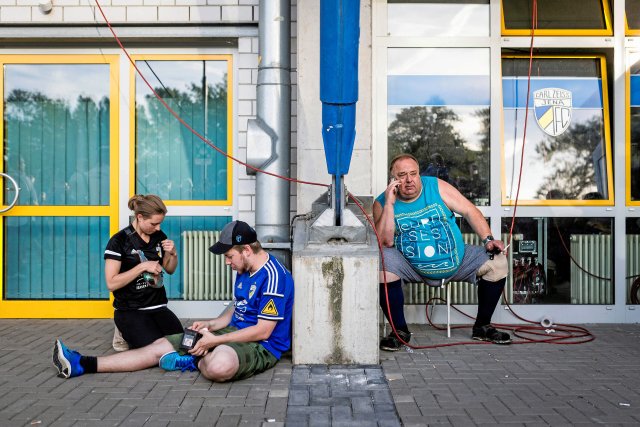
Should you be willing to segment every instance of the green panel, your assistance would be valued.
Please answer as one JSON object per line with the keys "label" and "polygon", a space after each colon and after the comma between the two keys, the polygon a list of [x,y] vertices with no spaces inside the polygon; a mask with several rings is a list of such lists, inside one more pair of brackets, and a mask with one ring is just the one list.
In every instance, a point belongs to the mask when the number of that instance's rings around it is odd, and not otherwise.
{"label": "green panel", "polygon": [[[18,181],[21,191],[18,205],[81,205],[104,206],[109,204],[109,167],[110,107],[109,99],[110,81],[109,64],[5,64],[4,69],[4,121],[5,137],[4,170]],[[14,198],[13,188],[4,192],[5,200]]]}
{"label": "green panel", "polygon": [[23,299],[109,299],[109,294],[105,281],[102,254],[109,238],[109,217],[4,217],[5,257],[4,298],[8,300]]}
{"label": "green panel", "polygon": [[[226,163],[226,157],[218,153],[180,123],[154,96],[138,76],[136,83],[136,193],[154,193],[166,200],[226,200],[229,175]],[[213,142],[215,146],[226,152],[228,135],[227,124],[227,94],[226,61],[138,61],[141,69],[154,77],[152,84],[155,90],[176,113],[197,132]]]}

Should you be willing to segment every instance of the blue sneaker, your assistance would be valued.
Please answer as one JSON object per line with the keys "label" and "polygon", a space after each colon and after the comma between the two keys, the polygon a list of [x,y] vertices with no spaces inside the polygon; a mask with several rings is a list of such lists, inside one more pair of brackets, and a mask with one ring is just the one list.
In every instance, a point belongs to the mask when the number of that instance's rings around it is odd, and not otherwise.
{"label": "blue sneaker", "polygon": [[60,340],[56,340],[53,351],[53,363],[58,370],[57,376],[61,378],[67,378],[79,376],[83,374],[84,370],[80,363],[81,354],[76,351],[68,349]]}
{"label": "blue sneaker", "polygon": [[198,369],[195,363],[196,361],[196,357],[189,354],[185,355],[181,355],[177,352],[173,351],[165,354],[160,358],[159,362],[159,366],[163,369],[168,371],[172,371],[181,370],[182,372],[189,371],[197,371]]}

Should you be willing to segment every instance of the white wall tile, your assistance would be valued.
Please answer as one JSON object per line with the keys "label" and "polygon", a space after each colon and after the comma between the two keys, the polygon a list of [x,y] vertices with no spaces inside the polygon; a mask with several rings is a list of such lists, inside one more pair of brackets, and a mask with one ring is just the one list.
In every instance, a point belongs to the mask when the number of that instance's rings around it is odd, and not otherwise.
{"label": "white wall tile", "polygon": [[3,22],[27,22],[31,21],[31,8],[29,7],[5,6],[0,9],[0,20]]}
{"label": "white wall tile", "polygon": [[222,22],[249,22],[253,21],[253,15],[251,6],[222,6]]}
{"label": "white wall tile", "polygon": [[127,8],[127,22],[157,22],[158,18],[158,12],[157,7],[151,6],[131,6]]}
{"label": "white wall tile", "polygon": [[189,7],[183,6],[160,6],[158,9],[158,15],[159,21],[168,22],[188,22],[190,15]]}
{"label": "white wall tile", "polygon": [[218,6],[194,6],[190,8],[190,21],[193,22],[211,23],[215,22],[219,22],[221,18],[221,8]]}

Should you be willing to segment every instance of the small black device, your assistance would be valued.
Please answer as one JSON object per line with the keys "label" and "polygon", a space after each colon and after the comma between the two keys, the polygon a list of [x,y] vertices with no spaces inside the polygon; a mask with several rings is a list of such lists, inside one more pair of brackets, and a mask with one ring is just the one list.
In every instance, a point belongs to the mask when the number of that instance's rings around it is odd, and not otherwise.
{"label": "small black device", "polygon": [[191,350],[202,336],[203,335],[198,332],[189,328],[185,328],[181,342],[179,348],[186,351]]}

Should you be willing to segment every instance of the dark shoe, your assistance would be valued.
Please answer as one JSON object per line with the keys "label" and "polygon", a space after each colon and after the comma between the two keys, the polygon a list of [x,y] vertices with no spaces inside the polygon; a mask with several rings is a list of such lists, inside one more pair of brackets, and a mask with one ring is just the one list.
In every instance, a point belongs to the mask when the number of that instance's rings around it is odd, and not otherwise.
{"label": "dark shoe", "polygon": [[490,325],[486,325],[479,327],[473,327],[472,340],[487,341],[497,344],[503,344],[501,345],[511,344],[511,338],[509,334],[498,330]]}
{"label": "dark shoe", "polygon": [[[380,344],[380,349],[386,351],[397,351],[401,349],[404,344],[400,341],[393,331],[388,336],[381,339]],[[408,343],[411,338],[411,333],[397,330],[398,335],[404,342]]]}
{"label": "dark shoe", "polygon": [[52,360],[55,367],[57,368],[58,372],[57,376],[61,378],[67,378],[79,376],[83,374],[84,370],[80,363],[81,354],[75,351],[68,349],[60,340],[56,340],[54,346]]}

